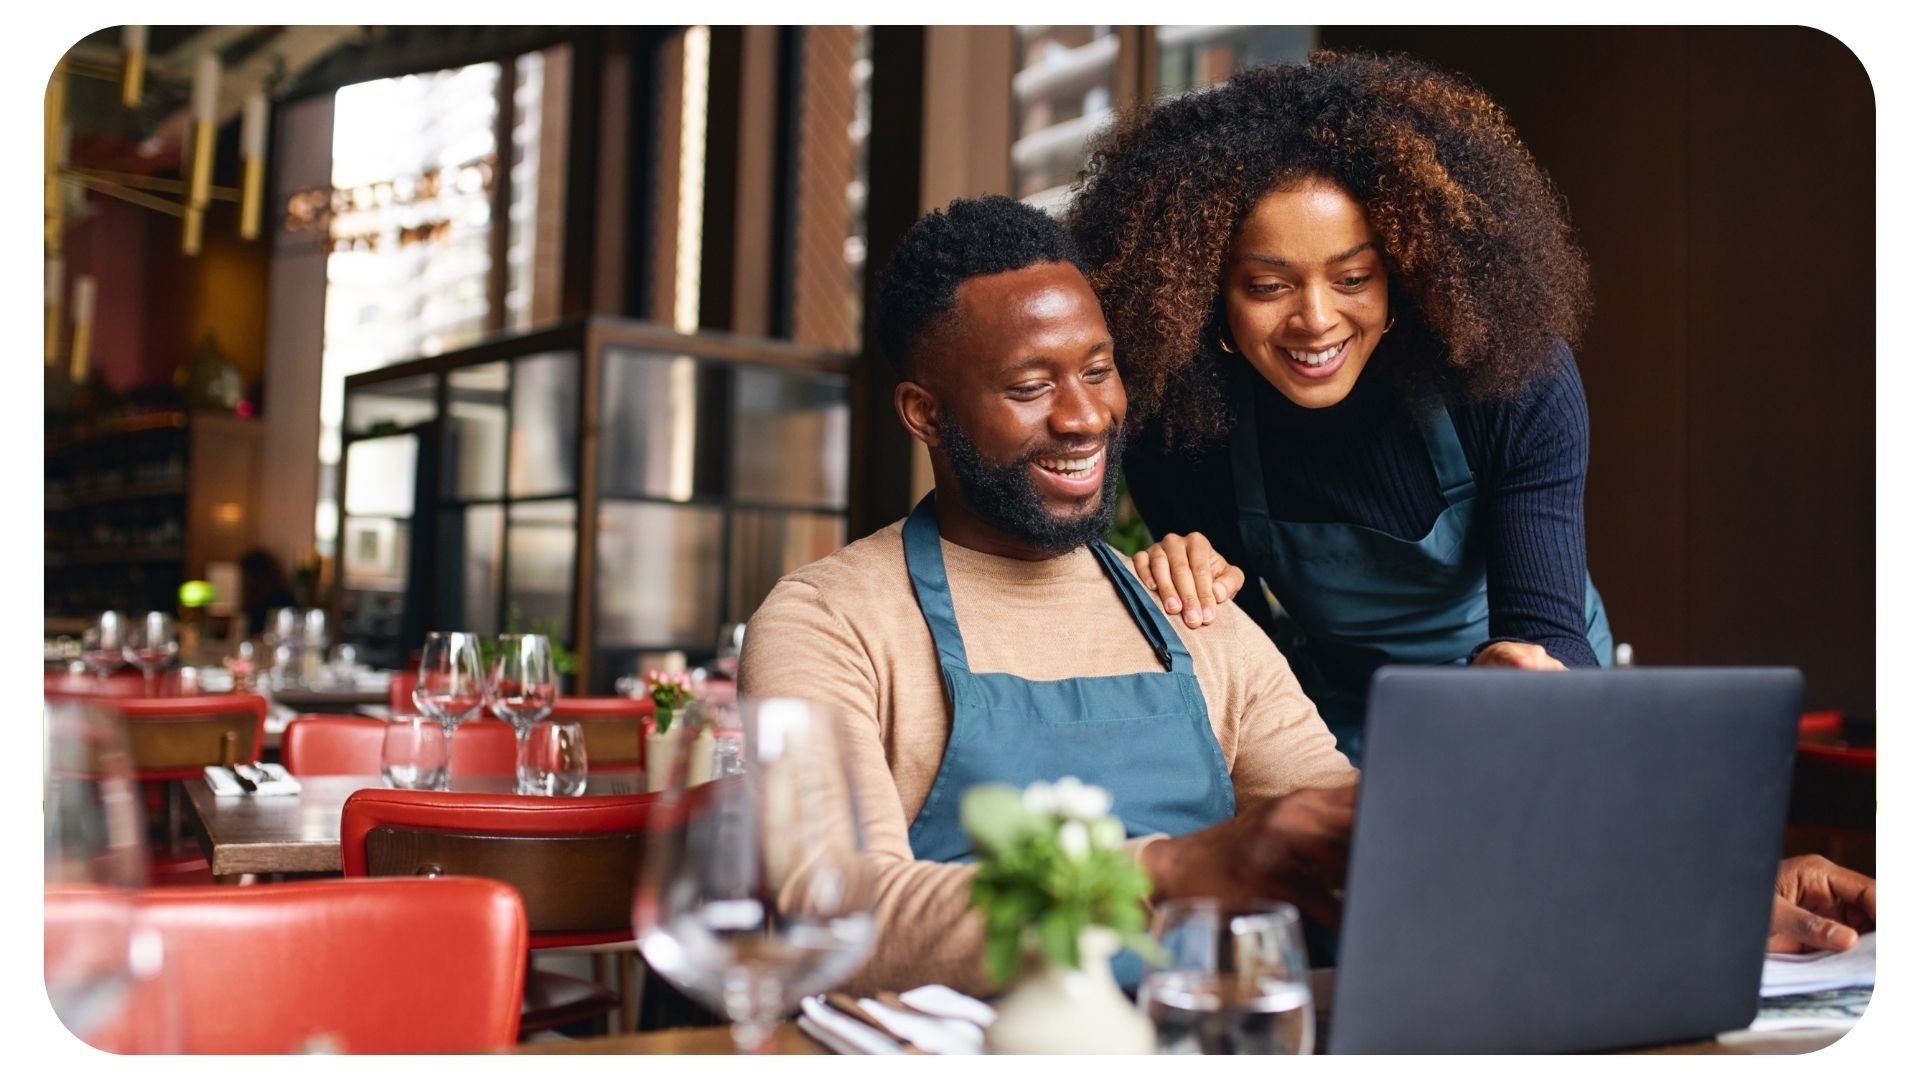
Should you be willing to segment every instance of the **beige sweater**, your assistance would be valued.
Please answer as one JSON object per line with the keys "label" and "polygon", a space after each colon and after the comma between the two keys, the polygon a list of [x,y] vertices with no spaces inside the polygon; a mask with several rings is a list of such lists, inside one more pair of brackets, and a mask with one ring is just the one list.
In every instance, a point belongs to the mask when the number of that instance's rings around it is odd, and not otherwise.
{"label": "beige sweater", "polygon": [[[878,898],[878,939],[873,956],[847,987],[859,993],[939,982],[976,995],[990,991],[982,969],[982,924],[967,902],[973,867],[913,860],[907,830],[927,796],[945,751],[951,718],[935,650],[907,573],[900,522],[782,578],[750,621],[739,672],[744,695],[800,697],[836,707],[861,794],[869,866]],[[941,541],[969,665],[977,672],[1005,672],[1036,680],[1117,675],[1163,670],[1092,553],[1084,550],[1037,563],[993,556]],[[1195,631],[1170,618],[1189,650],[1240,808],[1299,788],[1349,785],[1357,778],[1282,657],[1256,625],[1230,602],[1211,626]]]}

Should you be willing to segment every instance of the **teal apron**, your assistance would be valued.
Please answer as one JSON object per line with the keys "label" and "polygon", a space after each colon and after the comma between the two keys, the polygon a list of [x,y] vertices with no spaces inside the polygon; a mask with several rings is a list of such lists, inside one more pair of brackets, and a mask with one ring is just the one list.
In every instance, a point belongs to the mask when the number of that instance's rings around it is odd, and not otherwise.
{"label": "teal apron", "polygon": [[[1474,648],[1490,636],[1485,543],[1473,530],[1476,483],[1447,408],[1436,401],[1417,419],[1446,506],[1425,538],[1411,542],[1368,527],[1349,524],[1276,521],[1270,516],[1250,388],[1243,385],[1235,395],[1231,452],[1240,539],[1249,555],[1250,573],[1261,578],[1305,637],[1304,648],[1288,653],[1303,686],[1349,759],[1358,765],[1362,756],[1366,690],[1373,671],[1383,664],[1465,664]],[[1601,666],[1611,666],[1612,638],[1604,608],[1589,574],[1586,585],[1587,637]]]}
{"label": "teal apron", "polygon": [[[1025,786],[1070,775],[1107,790],[1127,835],[1186,834],[1230,818],[1234,812],[1233,788],[1187,649],[1128,566],[1102,542],[1088,545],[1166,671],[1036,682],[1004,673],[976,673],[970,668],[955,614],[930,493],[910,514],[902,532],[908,569],[937,652],[953,716],[946,749],[927,799],[909,828],[909,843],[916,859],[955,863],[970,858],[970,844],[960,824],[960,798],[972,786],[989,782]],[[1115,976],[1127,987],[1138,984],[1140,957],[1125,951],[1114,959]],[[1099,648],[1099,642],[1061,641],[1062,649]]]}

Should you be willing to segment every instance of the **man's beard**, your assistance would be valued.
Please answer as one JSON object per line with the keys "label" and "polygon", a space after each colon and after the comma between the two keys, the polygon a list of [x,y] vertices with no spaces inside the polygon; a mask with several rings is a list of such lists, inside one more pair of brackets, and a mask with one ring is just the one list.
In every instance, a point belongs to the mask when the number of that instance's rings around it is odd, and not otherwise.
{"label": "man's beard", "polygon": [[1120,474],[1119,459],[1125,442],[1121,424],[1111,426],[1101,447],[1103,475],[1098,498],[1083,514],[1067,519],[1050,513],[1028,467],[1039,458],[1062,456],[1056,447],[1037,447],[1006,466],[989,463],[956,424],[943,417],[937,426],[941,443],[963,499],[975,516],[992,528],[1045,553],[1057,556],[1105,537],[1112,523]]}

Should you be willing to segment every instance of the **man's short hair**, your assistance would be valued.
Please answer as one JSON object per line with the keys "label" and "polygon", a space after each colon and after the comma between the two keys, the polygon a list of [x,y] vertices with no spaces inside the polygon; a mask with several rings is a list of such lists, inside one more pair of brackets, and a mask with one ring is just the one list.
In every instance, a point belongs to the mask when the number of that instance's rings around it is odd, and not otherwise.
{"label": "man's short hair", "polygon": [[925,331],[952,312],[956,287],[971,278],[1022,269],[1039,263],[1068,262],[1085,272],[1087,268],[1066,228],[1037,208],[1001,195],[956,199],[943,211],[935,211],[919,219],[901,238],[881,276],[877,292],[879,346],[902,378],[911,378],[911,351]]}

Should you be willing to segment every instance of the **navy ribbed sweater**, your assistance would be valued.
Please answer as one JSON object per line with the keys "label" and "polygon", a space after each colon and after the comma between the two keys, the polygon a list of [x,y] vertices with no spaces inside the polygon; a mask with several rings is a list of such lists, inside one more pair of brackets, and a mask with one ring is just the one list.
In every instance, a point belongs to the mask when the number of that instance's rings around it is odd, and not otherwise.
{"label": "navy ribbed sweater", "polygon": [[[1588,442],[1587,407],[1572,353],[1563,343],[1550,366],[1513,401],[1450,402],[1448,407],[1480,493],[1473,527],[1488,546],[1490,638],[1534,641],[1570,667],[1597,664],[1585,632],[1586,567],[1583,504]],[[1413,415],[1383,365],[1369,364],[1346,400],[1323,410],[1302,409],[1258,377],[1237,383],[1254,395],[1270,512],[1277,520],[1352,523],[1412,540],[1428,534],[1445,505]],[[1239,538],[1227,445],[1198,452],[1165,451],[1159,431],[1150,426],[1130,442],[1123,465],[1133,499],[1153,534],[1201,532],[1236,566],[1250,566]],[[1259,596],[1251,581],[1240,597],[1245,602]]]}

